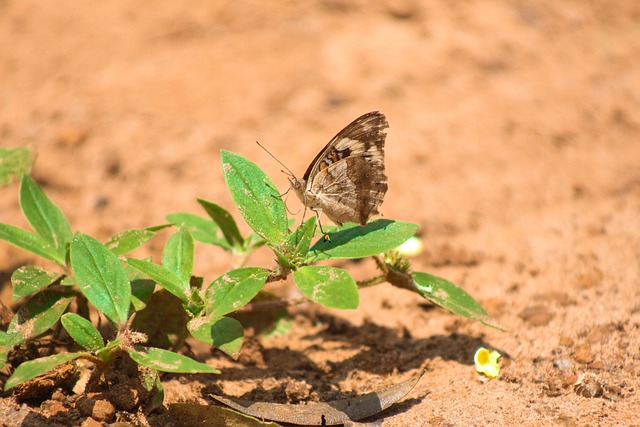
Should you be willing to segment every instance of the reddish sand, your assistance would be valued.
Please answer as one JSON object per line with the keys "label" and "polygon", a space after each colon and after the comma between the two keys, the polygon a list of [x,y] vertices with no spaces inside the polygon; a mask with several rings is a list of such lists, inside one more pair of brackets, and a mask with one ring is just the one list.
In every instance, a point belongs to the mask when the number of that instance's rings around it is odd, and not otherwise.
{"label": "reddish sand", "polygon": [[[426,365],[428,372],[405,400],[378,417],[384,426],[553,425],[637,425],[640,346],[640,1],[571,0],[546,4],[506,1],[446,2],[407,0],[366,1],[212,2],[134,1],[82,2],[61,0],[47,7],[33,0],[0,1],[0,134],[2,146],[30,146],[37,154],[33,175],[67,215],[74,229],[105,239],[119,231],[163,223],[171,212],[202,213],[195,198],[212,200],[236,213],[221,175],[220,148],[237,152],[259,164],[283,191],[289,186],[280,166],[254,144],[258,139],[299,175],[327,140],[358,115],[375,109],[386,113],[390,126],[385,155],[390,187],[381,210],[387,218],[419,223],[425,251],[413,259],[414,269],[447,278],[470,292],[508,332],[502,332],[430,307],[417,295],[385,285],[362,290],[360,308],[345,312],[304,304],[293,309],[295,324],[286,336],[250,339],[240,362],[232,362],[202,346],[192,347],[196,357],[224,371],[218,376],[165,377],[166,401],[210,403],[207,392],[219,386],[225,393],[276,402],[326,400],[356,395],[404,380]],[[36,262],[30,254],[0,242],[1,301],[11,305],[9,274],[19,265]],[[196,273],[209,281],[229,268],[230,257],[217,248],[197,245]],[[502,352],[502,376],[486,382],[474,371],[473,353],[480,344]],[[0,189],[0,221],[24,227],[15,184]],[[374,263],[338,262],[360,280],[377,274]],[[137,254],[159,257],[166,233]],[[252,258],[251,265],[274,266],[267,250]],[[1,415],[20,407],[8,396],[0,401]],[[52,416],[50,403],[27,410],[45,417]],[[574,383],[582,380],[601,394],[593,397]],[[290,196],[289,207],[295,213],[299,204]],[[60,425],[74,424],[59,414]]]}

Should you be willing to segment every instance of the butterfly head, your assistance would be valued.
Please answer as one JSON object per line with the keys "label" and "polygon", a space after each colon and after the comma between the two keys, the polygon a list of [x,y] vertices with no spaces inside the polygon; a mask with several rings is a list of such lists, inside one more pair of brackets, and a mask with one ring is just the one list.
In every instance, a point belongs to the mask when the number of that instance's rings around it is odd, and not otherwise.
{"label": "butterfly head", "polygon": [[303,195],[305,191],[306,187],[306,180],[297,178],[295,176],[291,176],[289,180],[291,187],[301,200],[303,200]]}

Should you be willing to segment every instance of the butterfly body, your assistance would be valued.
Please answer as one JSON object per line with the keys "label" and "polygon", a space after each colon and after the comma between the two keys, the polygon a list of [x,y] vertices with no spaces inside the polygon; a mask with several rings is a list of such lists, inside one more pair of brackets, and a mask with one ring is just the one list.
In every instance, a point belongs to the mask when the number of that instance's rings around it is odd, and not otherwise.
{"label": "butterfly body", "polygon": [[388,124],[384,115],[378,112],[370,112],[356,119],[336,135],[312,161],[302,178],[290,178],[291,187],[306,207],[325,214],[336,224],[341,225],[346,222],[354,222],[362,225],[366,224],[370,216],[376,214],[387,190],[387,178],[384,172],[384,146]]}

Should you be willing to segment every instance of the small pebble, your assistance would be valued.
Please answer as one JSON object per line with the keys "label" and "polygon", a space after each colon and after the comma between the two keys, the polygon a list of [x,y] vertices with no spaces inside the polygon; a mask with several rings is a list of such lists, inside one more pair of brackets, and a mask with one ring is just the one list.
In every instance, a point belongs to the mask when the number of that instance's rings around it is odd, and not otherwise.
{"label": "small pebble", "polygon": [[558,358],[560,359],[555,359],[553,362],[553,366],[558,369],[561,370],[567,370],[571,368],[572,367],[572,363],[570,359],[566,358]]}
{"label": "small pebble", "polygon": [[537,305],[533,306],[530,306],[521,311],[518,316],[524,321],[528,323],[533,326],[545,326],[550,322],[554,315],[548,309],[545,305]]}
{"label": "small pebble", "polygon": [[589,348],[585,347],[578,347],[575,351],[573,357],[576,362],[582,364],[588,364],[592,363],[595,359],[595,355]]}

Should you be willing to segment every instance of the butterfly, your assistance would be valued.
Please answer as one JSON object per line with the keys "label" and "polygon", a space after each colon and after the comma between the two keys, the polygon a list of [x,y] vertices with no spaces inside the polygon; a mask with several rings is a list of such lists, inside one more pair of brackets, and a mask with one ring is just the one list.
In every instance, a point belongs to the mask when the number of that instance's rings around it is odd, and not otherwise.
{"label": "butterfly", "polygon": [[375,111],[360,116],[338,133],[316,156],[309,166],[301,179],[295,177],[289,178],[291,187],[304,205],[319,214],[323,213],[338,226],[350,221],[364,226],[371,216],[378,213],[378,209],[388,188],[384,162],[384,146],[388,124],[386,118],[382,113]]}

